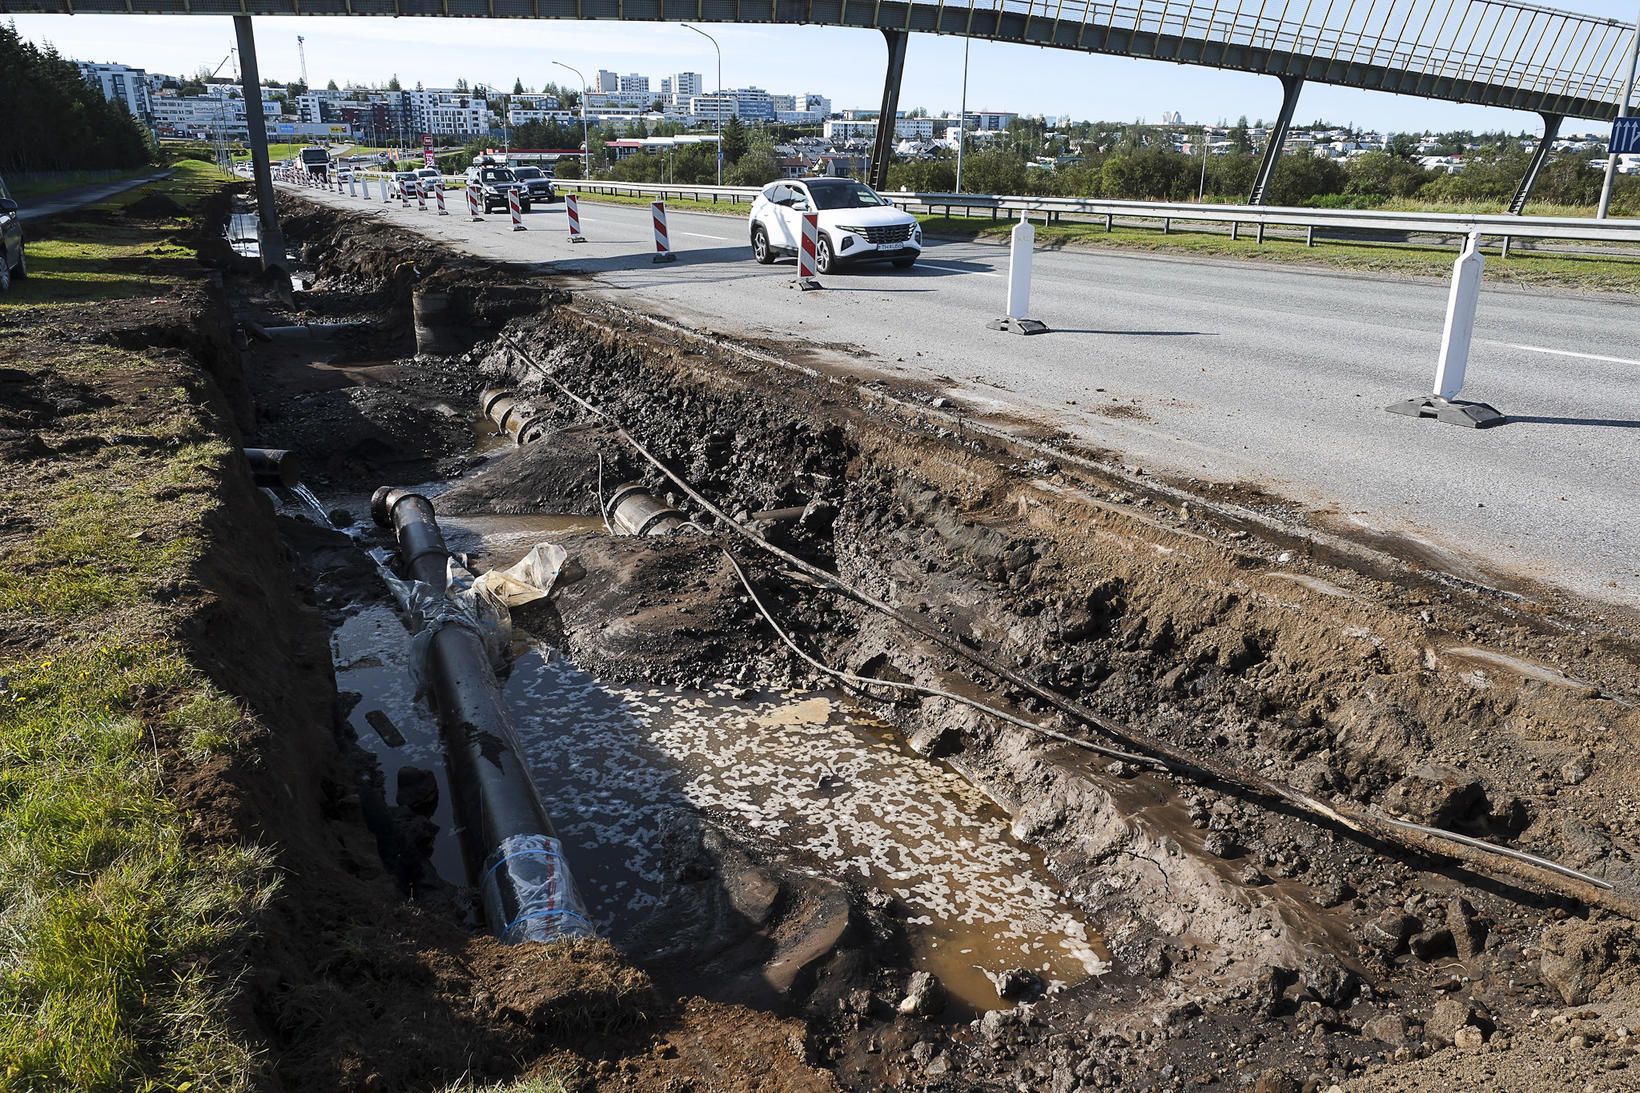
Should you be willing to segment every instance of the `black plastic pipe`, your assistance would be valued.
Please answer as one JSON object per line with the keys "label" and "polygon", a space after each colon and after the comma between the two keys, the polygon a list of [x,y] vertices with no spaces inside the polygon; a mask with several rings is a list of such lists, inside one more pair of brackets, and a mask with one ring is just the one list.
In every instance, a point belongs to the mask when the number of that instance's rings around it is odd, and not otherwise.
{"label": "black plastic pipe", "polygon": [[270,487],[294,488],[300,481],[299,463],[294,453],[286,450],[257,448],[244,448],[243,453],[257,486]]}
{"label": "black plastic pipe", "polygon": [[[507,942],[550,941],[594,934],[557,839],[522,757],[482,640],[476,631],[457,621],[440,626],[431,640],[428,666],[444,732],[452,785],[469,837],[466,842],[487,920],[496,936]],[[372,498],[372,513],[377,525],[395,530],[404,569],[416,580],[442,592],[445,586],[449,554],[430,502],[420,494],[382,486]]]}

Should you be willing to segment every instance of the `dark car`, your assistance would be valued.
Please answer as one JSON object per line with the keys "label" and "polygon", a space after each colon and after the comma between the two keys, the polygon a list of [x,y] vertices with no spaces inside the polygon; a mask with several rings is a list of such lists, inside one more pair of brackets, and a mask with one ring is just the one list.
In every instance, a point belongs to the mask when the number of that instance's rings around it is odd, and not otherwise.
{"label": "dark car", "polygon": [[0,179],[0,291],[9,290],[12,279],[25,277],[27,272],[19,203],[12,199],[3,179]]}
{"label": "dark car", "polygon": [[538,167],[524,166],[510,168],[516,180],[524,184],[527,193],[531,200],[550,203],[559,200],[551,177]]}
{"label": "dark car", "polygon": [[[474,169],[483,207],[485,213],[508,208],[508,192],[515,190],[519,192],[520,212],[529,213],[531,206],[531,195],[525,184],[516,179],[511,169],[504,167],[485,166]],[[469,185],[474,183],[470,178]]]}

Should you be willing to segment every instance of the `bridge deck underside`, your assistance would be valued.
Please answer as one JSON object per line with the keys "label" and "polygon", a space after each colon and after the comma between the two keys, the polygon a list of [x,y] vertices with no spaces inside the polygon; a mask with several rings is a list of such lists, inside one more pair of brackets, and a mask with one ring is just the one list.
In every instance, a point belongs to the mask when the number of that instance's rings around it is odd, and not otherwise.
{"label": "bridge deck underside", "polygon": [[[707,22],[818,25],[942,34],[1212,67],[1364,89],[1571,117],[1608,120],[1618,113],[1612,65],[1566,73],[1517,66],[1524,39],[1513,58],[1444,52],[1428,45],[1408,45],[1404,64],[1382,63],[1379,48],[1351,49],[1353,36],[1370,45],[1375,31],[1363,27],[1322,29],[1313,41],[1331,52],[1304,52],[1302,32],[1295,38],[1283,21],[1270,32],[1253,23],[1228,24],[1225,36],[1194,34],[1188,15],[1173,21],[1184,33],[1168,33],[1165,7],[1160,29],[1121,24],[1123,8],[1083,3],[1021,2],[931,3],[900,0],[0,0],[0,14],[324,15]],[[1633,31],[1605,20],[1580,33],[1599,33],[1615,64],[1615,42],[1628,42]],[[1530,73],[1527,86],[1507,78],[1511,71]],[[1567,13],[1550,13],[1571,21],[1584,18]],[[1536,48],[1548,40],[1547,21]],[[1379,47],[1386,31],[1377,29]]]}

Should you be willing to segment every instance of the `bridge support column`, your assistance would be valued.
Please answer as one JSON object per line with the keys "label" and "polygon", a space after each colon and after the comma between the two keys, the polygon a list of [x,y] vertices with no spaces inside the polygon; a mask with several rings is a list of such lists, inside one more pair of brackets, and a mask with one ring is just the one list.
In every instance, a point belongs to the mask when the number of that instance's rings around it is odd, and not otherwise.
{"label": "bridge support column", "polygon": [[1277,160],[1281,152],[1303,83],[1302,78],[1294,76],[1279,76],[1283,93],[1282,104],[1276,121],[1271,129],[1249,200],[1249,204],[1264,204]]}
{"label": "bridge support column", "polygon": [[1507,209],[1510,215],[1521,215],[1540,171],[1547,159],[1554,141],[1558,136],[1562,119],[1561,115],[1543,114],[1544,126],[1543,135],[1530,161],[1527,169]]}
{"label": "bridge support column", "polygon": [[898,103],[909,35],[906,31],[884,29],[883,33],[887,41],[887,63],[884,88],[873,151],[869,182],[878,190],[887,189],[889,165],[892,161]]}
{"label": "bridge support column", "polygon": [[262,96],[251,20],[250,16],[233,16],[240,62],[242,90],[246,106],[248,141],[251,151],[260,222],[259,235],[261,256],[264,268],[286,268],[286,244],[279,224],[274,197],[264,115],[261,108]]}

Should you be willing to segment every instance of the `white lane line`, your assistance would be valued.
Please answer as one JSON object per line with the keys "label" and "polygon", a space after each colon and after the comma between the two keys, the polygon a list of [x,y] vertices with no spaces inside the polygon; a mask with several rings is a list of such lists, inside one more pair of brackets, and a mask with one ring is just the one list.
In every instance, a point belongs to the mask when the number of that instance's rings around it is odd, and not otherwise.
{"label": "white lane line", "polygon": [[1487,343],[1514,349],[1575,358],[1640,367],[1640,360],[1579,352],[1575,351],[1513,343],[1493,342]]}
{"label": "white lane line", "polygon": [[685,236],[728,242],[733,241],[727,237],[713,235],[679,230],[677,234]]}
{"label": "white lane line", "polygon": [[1002,277],[1001,273],[992,271],[968,269],[948,264],[923,259],[919,259],[919,264],[935,268],[952,270],[954,272],[991,277]]}

